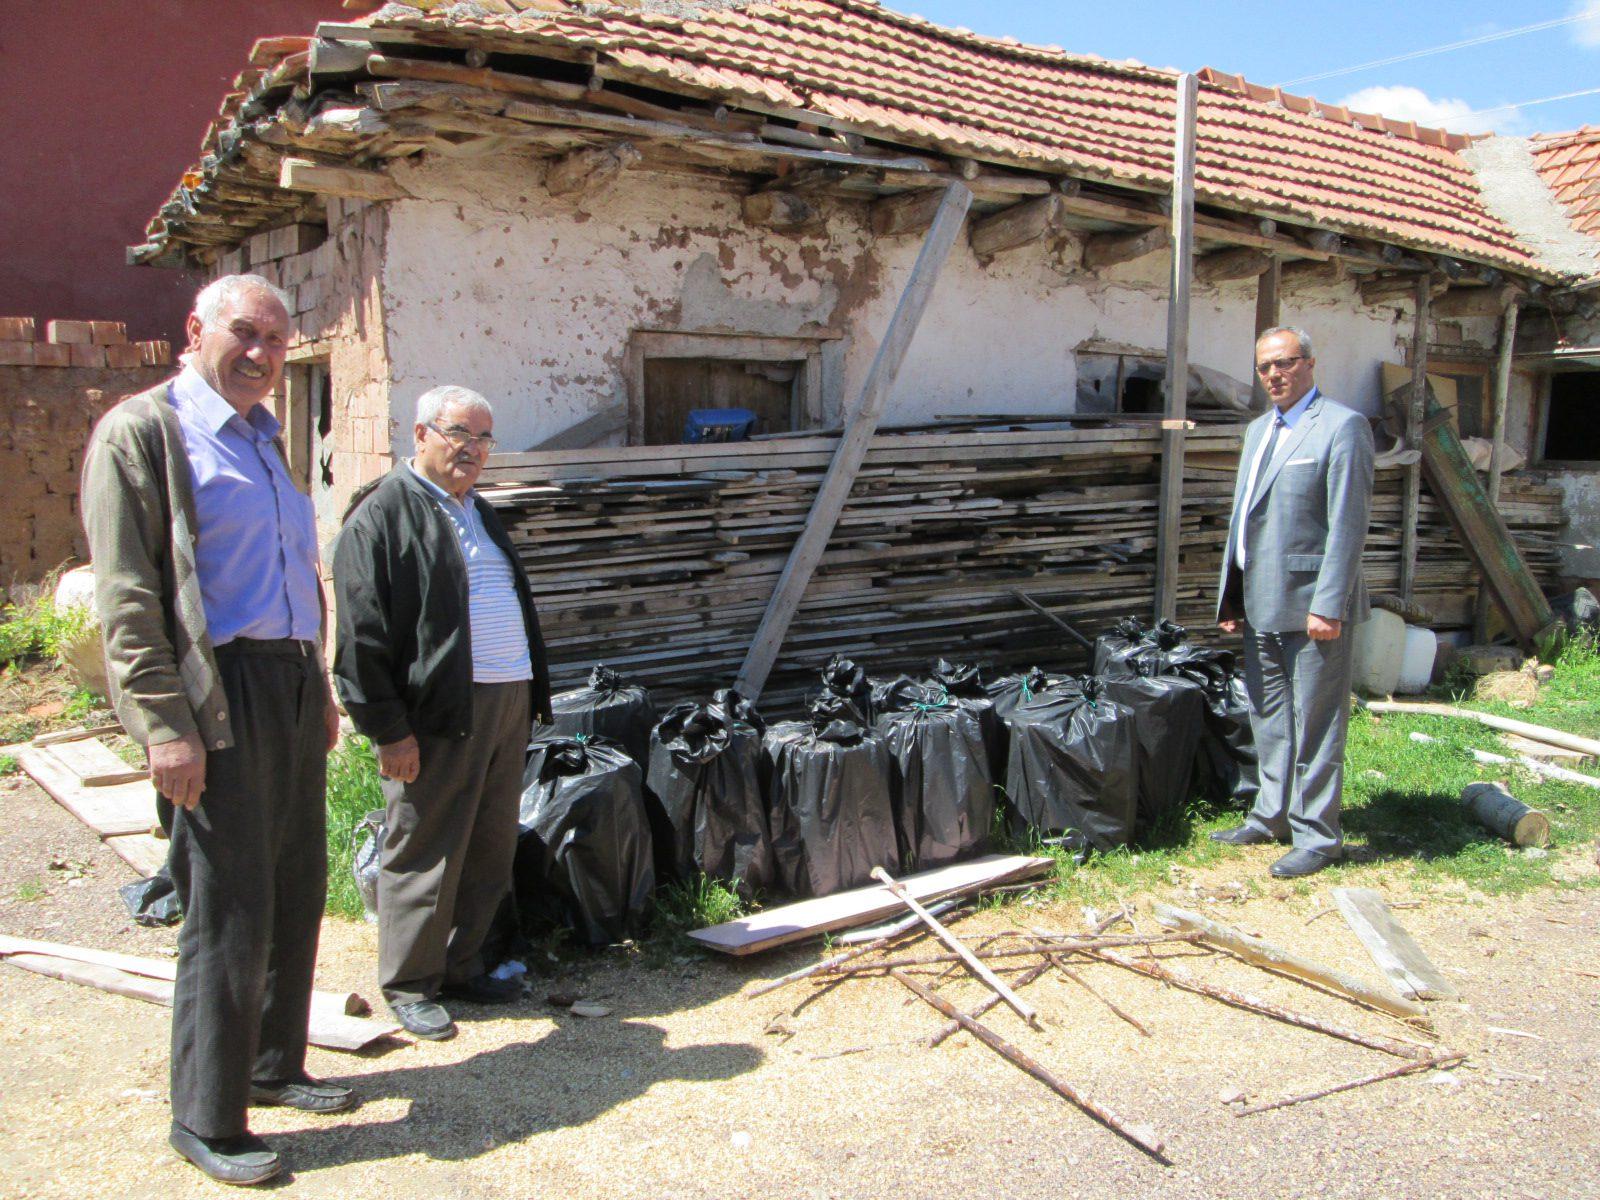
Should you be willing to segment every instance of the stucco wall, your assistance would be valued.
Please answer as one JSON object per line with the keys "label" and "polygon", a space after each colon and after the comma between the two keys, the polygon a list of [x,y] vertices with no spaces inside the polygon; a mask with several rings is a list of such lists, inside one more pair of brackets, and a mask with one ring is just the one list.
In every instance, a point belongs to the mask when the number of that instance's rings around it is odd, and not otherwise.
{"label": "stucco wall", "polygon": [[[860,386],[919,249],[920,238],[873,239],[864,203],[829,203],[824,230],[790,237],[745,226],[737,192],[714,183],[635,172],[590,196],[553,199],[541,185],[543,165],[530,158],[465,161],[436,160],[396,168],[395,175],[417,198],[390,205],[383,279],[396,436],[406,440],[410,401],[434,383],[461,381],[497,402],[497,432],[507,450],[527,447],[624,398],[623,357],[630,333],[639,327],[794,335],[832,329],[851,335],[834,347],[838,369],[830,375],[829,413]],[[1091,338],[1157,349],[1165,342],[1167,256],[1159,253],[1093,277],[1076,272],[1036,244],[979,265],[962,239],[949,260],[897,382],[885,420],[906,421],[959,412],[1063,412],[1071,408],[1075,387],[1074,347]],[[1331,395],[1371,413],[1378,407],[1378,361],[1401,361],[1411,319],[1406,305],[1363,306],[1351,284],[1285,294],[1283,319],[1306,327],[1318,338],[1319,381]],[[1191,361],[1245,380],[1250,370],[1255,286],[1253,280],[1195,290],[1191,320]]]}

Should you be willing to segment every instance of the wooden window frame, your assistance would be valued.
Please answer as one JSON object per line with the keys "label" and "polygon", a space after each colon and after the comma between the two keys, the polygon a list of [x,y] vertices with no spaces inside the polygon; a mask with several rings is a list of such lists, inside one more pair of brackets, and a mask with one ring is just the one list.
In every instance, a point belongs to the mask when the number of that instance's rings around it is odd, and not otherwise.
{"label": "wooden window frame", "polygon": [[824,347],[841,336],[836,333],[784,336],[738,333],[640,329],[631,334],[623,361],[628,410],[627,445],[645,445],[645,362],[650,359],[714,359],[751,362],[790,362],[800,364],[791,421],[796,430],[823,428],[826,416]]}

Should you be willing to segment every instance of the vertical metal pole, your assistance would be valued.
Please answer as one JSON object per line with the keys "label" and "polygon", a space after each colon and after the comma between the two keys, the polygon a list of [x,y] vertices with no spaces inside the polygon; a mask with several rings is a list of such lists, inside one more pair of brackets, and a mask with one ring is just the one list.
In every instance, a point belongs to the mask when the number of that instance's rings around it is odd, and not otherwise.
{"label": "vertical metal pole", "polygon": [[1176,83],[1176,129],[1174,145],[1171,242],[1172,258],[1166,353],[1165,396],[1159,500],[1155,613],[1157,618],[1175,618],[1179,569],[1188,373],[1189,306],[1193,271],[1196,119],[1198,86],[1195,74],[1183,73]]}
{"label": "vertical metal pole", "polygon": [[[1405,437],[1407,447],[1420,450],[1427,384],[1427,336],[1431,298],[1431,277],[1426,273],[1417,277],[1415,298],[1415,320],[1412,350],[1412,381],[1406,408]],[[1421,461],[1405,467],[1399,581],[1402,598],[1408,602],[1413,598],[1417,552],[1417,527],[1420,499]]]}

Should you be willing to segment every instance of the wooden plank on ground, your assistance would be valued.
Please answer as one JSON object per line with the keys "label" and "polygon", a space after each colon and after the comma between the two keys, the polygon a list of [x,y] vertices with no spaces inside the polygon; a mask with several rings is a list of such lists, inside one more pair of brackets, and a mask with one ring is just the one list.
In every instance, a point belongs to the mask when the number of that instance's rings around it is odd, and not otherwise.
{"label": "wooden plank on ground", "polygon": [[1397,921],[1379,893],[1371,888],[1335,887],[1332,894],[1342,916],[1388,979],[1403,994],[1412,999],[1459,1000],[1459,991],[1432,963],[1410,935]]}
{"label": "wooden plank on ground", "polygon": [[84,787],[78,777],[57,755],[75,742],[46,748],[23,747],[16,756],[24,771],[59,803],[102,838],[134,834],[147,834],[157,825],[155,788],[147,779],[104,787]]}
{"label": "wooden plank on ground", "polygon": [[127,835],[107,836],[102,839],[106,847],[121,858],[141,877],[147,877],[159,871],[167,861],[169,842],[164,838],[147,833],[136,833]]}
{"label": "wooden plank on ground", "polygon": [[81,787],[96,788],[135,782],[149,778],[147,771],[127,763],[96,737],[57,743],[47,748],[46,752],[66,766],[76,777]]}
{"label": "wooden plank on ground", "polygon": [[828,545],[875,432],[878,419],[920,321],[935,282],[964,223],[972,201],[972,192],[959,182],[952,182],[921,248],[912,273],[871,366],[860,396],[850,411],[845,430],[818,492],[804,527],[789,556],[734,686],[752,700],[758,699],[814,571]]}
{"label": "wooden plank on ground", "polygon": [[[889,889],[878,884],[829,896],[801,901],[693,932],[689,936],[707,947],[734,955],[747,955],[834,930],[869,923],[903,911],[906,907]],[[917,901],[976,891],[988,886],[1025,879],[1048,871],[1053,863],[1052,859],[1027,856],[991,855],[925,872],[900,880],[902,887]]]}
{"label": "wooden plank on ground", "polygon": [[1556,746],[1511,733],[1502,734],[1502,740],[1507,747],[1520,754],[1524,754],[1537,759],[1558,760],[1575,764],[1587,763],[1593,760],[1595,756],[1585,751]]}
{"label": "wooden plank on ground", "polygon": [[[67,945],[0,935],[0,959],[28,971],[171,1007],[177,963]],[[312,998],[309,1032],[311,1043],[331,1049],[358,1051],[378,1039],[399,1032],[400,1025],[351,1015],[352,995],[317,991]]]}

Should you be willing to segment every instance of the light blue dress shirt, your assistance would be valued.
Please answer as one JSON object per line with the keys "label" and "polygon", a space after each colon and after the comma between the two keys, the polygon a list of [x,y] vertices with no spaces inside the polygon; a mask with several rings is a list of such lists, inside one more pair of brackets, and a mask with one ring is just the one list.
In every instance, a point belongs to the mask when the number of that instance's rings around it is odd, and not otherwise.
{"label": "light blue dress shirt", "polygon": [[515,589],[512,564],[486,531],[471,490],[460,502],[408,462],[408,467],[432,496],[456,534],[466,566],[468,590],[470,638],[474,683],[505,683],[532,679],[533,675],[528,636],[522,608]]}
{"label": "light blue dress shirt", "polygon": [[318,640],[322,618],[315,519],[312,501],[296,489],[273,442],[281,424],[258,403],[245,419],[189,366],[171,383],[169,393],[179,420],[190,465],[198,519],[195,555],[208,632],[215,647],[239,637],[267,640],[289,638]]}

